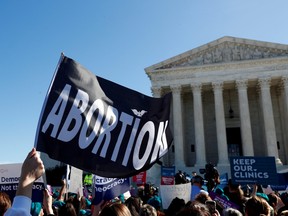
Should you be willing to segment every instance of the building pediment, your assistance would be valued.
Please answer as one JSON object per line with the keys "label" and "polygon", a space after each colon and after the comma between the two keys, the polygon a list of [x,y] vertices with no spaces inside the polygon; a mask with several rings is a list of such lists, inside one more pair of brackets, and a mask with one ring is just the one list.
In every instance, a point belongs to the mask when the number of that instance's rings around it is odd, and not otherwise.
{"label": "building pediment", "polygon": [[145,69],[146,72],[157,71],[157,70],[178,68],[183,67],[189,67],[205,65],[214,64],[236,62],[242,61],[263,59],[288,56],[288,45],[267,42],[251,40],[226,36],[214,41],[204,45],[181,54],[149,67]]}

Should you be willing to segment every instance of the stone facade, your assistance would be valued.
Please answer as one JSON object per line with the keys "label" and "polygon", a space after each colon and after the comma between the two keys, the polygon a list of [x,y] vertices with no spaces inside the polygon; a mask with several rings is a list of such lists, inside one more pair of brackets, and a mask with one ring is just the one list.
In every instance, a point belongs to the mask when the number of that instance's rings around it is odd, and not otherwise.
{"label": "stone facade", "polygon": [[[190,173],[204,167],[207,162],[215,163],[220,171],[230,173],[229,156],[274,156],[278,170],[288,164],[288,136],[286,132],[288,128],[288,45],[265,42],[231,37],[224,37],[146,68],[144,68],[151,81],[153,97],[159,97],[171,91],[173,95],[173,99],[171,116],[172,124],[171,129],[174,135],[174,141],[173,145],[163,159],[163,164],[167,166],[175,165],[177,170],[183,170]],[[157,184],[160,177],[160,169],[158,164],[148,171],[153,177],[149,180]]]}

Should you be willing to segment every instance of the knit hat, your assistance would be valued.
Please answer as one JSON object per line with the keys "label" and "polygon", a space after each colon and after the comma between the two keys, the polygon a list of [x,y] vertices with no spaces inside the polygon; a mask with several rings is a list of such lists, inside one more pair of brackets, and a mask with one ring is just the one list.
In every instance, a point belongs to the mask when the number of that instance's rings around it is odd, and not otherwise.
{"label": "knit hat", "polygon": [[162,203],[160,197],[158,196],[154,196],[148,200],[147,203],[151,205],[156,209],[162,208],[161,207]]}

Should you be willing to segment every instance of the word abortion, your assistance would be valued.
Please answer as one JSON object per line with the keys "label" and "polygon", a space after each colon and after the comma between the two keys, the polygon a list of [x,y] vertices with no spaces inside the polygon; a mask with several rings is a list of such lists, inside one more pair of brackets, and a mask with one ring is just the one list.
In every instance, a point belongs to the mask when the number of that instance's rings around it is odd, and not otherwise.
{"label": "word abortion", "polygon": [[[109,105],[107,107],[104,100],[96,99],[88,109],[89,96],[85,91],[78,89],[72,105],[67,116],[63,114],[68,112],[67,103],[71,101],[71,85],[66,84],[52,108],[41,130],[44,134],[52,124],[53,128],[50,136],[62,142],[71,142],[78,134],[78,145],[80,149],[86,149],[88,146],[93,145],[92,153],[96,155],[99,154],[98,150],[102,147],[99,157],[106,158],[107,148],[113,146],[113,153],[110,159],[115,162],[118,157],[119,151],[121,146],[121,151],[125,147],[123,143],[124,136],[129,136],[129,140],[126,146],[125,154],[122,160],[122,165],[126,166],[131,156],[133,145],[135,145],[133,155],[132,162],[134,169],[139,170],[143,167],[151,156],[149,163],[155,162],[160,157],[164,155],[168,150],[168,146],[166,136],[166,131],[168,124],[167,120],[156,125],[151,121],[147,121],[142,127],[139,127],[141,119],[128,114],[124,112],[120,112],[114,107]],[[113,131],[119,124],[121,128],[117,138],[111,139]],[[141,146],[146,148],[144,153],[140,159],[140,152]],[[144,136],[148,136],[148,142],[143,142]],[[94,124],[92,131],[89,127],[90,124]]]}

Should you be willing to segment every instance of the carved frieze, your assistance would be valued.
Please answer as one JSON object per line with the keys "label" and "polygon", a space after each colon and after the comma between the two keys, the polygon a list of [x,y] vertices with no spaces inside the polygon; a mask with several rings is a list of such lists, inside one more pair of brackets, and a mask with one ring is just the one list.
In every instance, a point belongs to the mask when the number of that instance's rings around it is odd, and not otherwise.
{"label": "carved frieze", "polygon": [[288,50],[277,48],[269,48],[264,46],[254,45],[242,43],[237,43],[229,41],[221,43],[198,52],[191,52],[191,55],[182,58],[174,61],[156,69],[165,69],[181,67],[198,66],[211,64],[222,63],[235,62],[240,61],[260,59],[266,59],[276,57],[281,57],[288,56]]}

